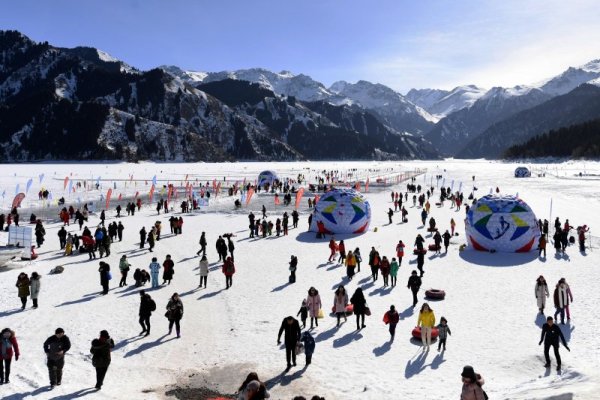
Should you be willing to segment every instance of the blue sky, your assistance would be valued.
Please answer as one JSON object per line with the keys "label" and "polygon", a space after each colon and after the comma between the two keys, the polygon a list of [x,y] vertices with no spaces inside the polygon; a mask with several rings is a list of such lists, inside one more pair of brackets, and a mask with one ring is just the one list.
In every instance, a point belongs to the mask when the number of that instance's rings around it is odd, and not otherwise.
{"label": "blue sky", "polygon": [[361,79],[382,83],[403,92],[413,87],[451,88],[460,84],[476,84],[485,87],[533,83],[561,72],[568,67],[600,58],[600,8],[595,0],[507,0],[499,1],[477,0],[462,1],[430,0],[319,0],[311,1],[271,0],[219,1],[165,0],[40,1],[21,0],[3,2],[0,8],[0,29],[17,29],[37,41],[47,41],[57,46],[70,47],[81,45],[96,47],[140,69],[147,69],[164,64],[173,64],[190,70],[215,71],[255,67],[304,73],[328,85],[337,80],[355,81]]}

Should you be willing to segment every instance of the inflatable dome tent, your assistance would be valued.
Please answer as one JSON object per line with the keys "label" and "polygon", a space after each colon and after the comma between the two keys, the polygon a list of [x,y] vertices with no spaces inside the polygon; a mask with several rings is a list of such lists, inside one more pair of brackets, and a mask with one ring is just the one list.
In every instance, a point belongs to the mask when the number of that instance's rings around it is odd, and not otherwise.
{"label": "inflatable dome tent", "polygon": [[370,204],[361,193],[353,189],[334,189],[324,194],[317,203],[314,210],[310,230],[315,232],[319,231],[318,224],[322,223],[323,228],[326,233],[341,234],[364,233],[368,228],[370,223],[371,213]]}
{"label": "inflatable dome tent", "polygon": [[517,178],[527,177],[531,177],[531,173],[529,169],[525,167],[518,167],[515,169],[514,176]]}
{"label": "inflatable dome tent", "polygon": [[264,171],[259,174],[257,182],[258,186],[262,187],[266,184],[269,184],[269,186],[272,186],[273,182],[278,181],[279,179],[275,172],[269,170],[265,170],[267,171]]}
{"label": "inflatable dome tent", "polygon": [[536,245],[540,234],[535,214],[524,201],[514,196],[486,195],[478,200],[470,209],[465,222],[466,226],[466,235],[470,244],[474,249],[484,251],[515,252],[528,252]]}

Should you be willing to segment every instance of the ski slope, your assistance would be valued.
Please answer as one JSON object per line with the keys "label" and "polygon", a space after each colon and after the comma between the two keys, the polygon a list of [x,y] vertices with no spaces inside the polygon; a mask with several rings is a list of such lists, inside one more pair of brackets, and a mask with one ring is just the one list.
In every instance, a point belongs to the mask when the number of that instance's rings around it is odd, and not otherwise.
{"label": "ski slope", "polygon": [[[398,212],[390,226],[387,219],[391,190],[405,192],[405,182],[385,190],[371,189],[366,195],[372,206],[372,223],[367,234],[343,237],[347,250],[360,247],[364,262],[361,270],[349,284],[345,277],[345,267],[328,262],[327,241],[306,233],[308,210],[305,196],[302,202],[300,224],[286,237],[248,239],[248,212],[252,210],[258,217],[263,203],[272,222],[292,207],[274,206],[272,194],[257,194],[242,211],[234,210],[233,199],[223,195],[200,212],[184,215],[183,235],[175,237],[168,233],[168,215],[157,216],[154,206],[144,206],[141,212],[120,218],[125,226],[124,241],[113,243],[108,261],[113,275],[108,296],[101,296],[97,261],[88,262],[87,254],[63,257],[56,234],[62,223],[45,223],[47,236],[35,262],[18,261],[0,269],[0,328],[9,327],[16,332],[22,355],[16,363],[13,359],[10,385],[0,386],[1,399],[163,399],[175,387],[205,387],[226,394],[233,394],[248,372],[254,371],[268,384],[273,399],[290,399],[295,395],[319,395],[329,399],[459,399],[462,367],[467,364],[483,375],[490,399],[600,399],[598,283],[600,279],[600,239],[592,237],[593,248],[582,255],[574,245],[568,248],[566,257],[555,257],[551,242],[546,260],[537,259],[537,253],[510,254],[457,251],[464,242],[464,211],[436,207],[433,198],[431,212],[443,233],[454,217],[460,235],[453,238],[447,255],[427,254],[419,306],[413,311],[406,281],[416,265],[411,246],[417,233],[423,234],[428,245],[432,240],[420,223],[420,209],[407,205],[409,223],[401,224]],[[181,164],[21,164],[0,166],[0,192],[7,191],[2,212],[7,212],[16,183],[23,187],[31,176],[35,181],[23,205],[36,205],[39,173],[46,173],[42,184],[58,198],[63,192],[64,177],[93,180],[102,175],[101,189],[66,196],[67,203],[97,199],[117,182],[113,198],[119,193],[147,192],[154,174],[161,183],[181,181],[186,174],[202,181],[220,179],[253,181],[260,171],[271,168],[282,177],[294,177],[302,170],[308,178],[321,169],[428,169],[415,182],[424,186],[433,182],[436,200],[439,195],[438,183],[430,177],[442,174],[446,186],[460,187],[468,195],[474,183],[479,197],[498,187],[501,193],[518,194],[531,206],[539,218],[568,218],[573,226],[587,224],[595,235],[600,228],[600,182],[576,178],[578,171],[600,171],[600,163],[570,163],[536,166],[532,169],[553,171],[544,177],[512,178],[516,164],[482,161],[451,160],[430,162],[348,162]],[[574,294],[571,323],[561,327],[571,347],[570,353],[561,347],[563,372],[543,368],[543,346],[538,346],[543,318],[538,316],[533,284],[540,274],[546,276],[551,292],[559,278],[565,277]],[[311,366],[304,368],[304,356],[298,357],[298,366],[286,373],[285,351],[275,343],[282,318],[296,314],[311,285],[319,290],[326,314],[312,332],[317,342]],[[152,334],[145,338],[138,335],[138,290],[132,285],[134,268],[147,268],[153,255],[162,263],[168,253],[176,263],[172,285],[149,291],[159,307],[152,317]],[[445,301],[429,302],[438,319],[445,316],[452,331],[445,353],[438,353],[436,343],[427,354],[409,338],[427,288],[443,288],[447,294]],[[333,303],[333,291],[342,282],[350,295],[361,286],[373,314],[365,320],[367,327],[357,333],[353,315],[337,330],[335,318],[327,315]],[[62,386],[50,391],[42,344],[60,325],[73,342],[67,354]],[[366,261],[372,245],[389,258],[395,257],[395,245],[402,238],[408,248],[399,272],[397,288],[382,288],[382,278],[373,284]],[[95,376],[89,352],[90,343],[102,329],[108,329],[116,344],[102,391],[94,392]],[[232,288],[227,291],[214,248],[218,234],[234,233],[236,270]],[[40,308],[21,311],[15,283],[19,272],[42,274]],[[167,335],[168,321],[163,317],[165,305],[174,291],[180,293],[185,309],[180,340]],[[163,236],[152,253],[138,250],[139,230],[157,220],[163,221]],[[201,231],[206,231],[210,266],[207,289],[198,289],[198,242]],[[402,317],[392,343],[382,317],[393,303]],[[132,266],[126,288],[119,288],[118,260],[126,253]],[[293,253],[299,260],[296,284],[288,285],[288,261]],[[88,225],[92,231],[99,223],[98,215],[91,215]],[[48,275],[50,269],[63,264],[64,274]],[[37,214],[53,219],[53,208]],[[551,296],[547,306],[547,315],[554,312]],[[29,214],[21,211],[22,226],[28,221]],[[0,233],[0,244],[6,243],[7,233]],[[114,200],[108,223],[115,217]],[[79,231],[73,223],[67,231]]]}

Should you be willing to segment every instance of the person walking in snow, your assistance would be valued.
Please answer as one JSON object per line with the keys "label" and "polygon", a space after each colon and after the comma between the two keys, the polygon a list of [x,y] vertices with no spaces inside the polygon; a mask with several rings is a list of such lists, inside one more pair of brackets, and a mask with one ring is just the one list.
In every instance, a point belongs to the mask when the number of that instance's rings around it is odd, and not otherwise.
{"label": "person walking in snow", "polygon": [[71,348],[71,343],[68,337],[62,328],[57,328],[54,335],[51,336],[44,342],[43,347],[47,357],[47,365],[49,372],[50,385],[52,390],[56,385],[60,386],[62,383],[62,372],[64,365],[64,359],[65,353]]}
{"label": "person walking in snow", "polygon": [[151,276],[152,288],[158,288],[159,286],[158,279],[161,266],[160,265],[157,261],[157,257],[153,257],[151,262],[149,266],[150,274]]}
{"label": "person walking in snow", "polygon": [[310,332],[311,331],[306,331],[302,334],[301,341],[304,345],[305,361],[306,366],[310,365],[312,361],[312,355],[314,354],[315,346],[315,341]]}
{"label": "person walking in snow", "polygon": [[438,347],[437,351],[439,352],[443,345],[443,351],[446,351],[446,345],[447,335],[451,335],[451,331],[447,323],[447,319],[445,317],[441,317],[440,322],[441,323],[437,325],[438,333]]}
{"label": "person walking in snow", "polygon": [[205,255],[203,255],[199,263],[199,268],[200,282],[199,286],[201,289],[203,282],[206,289],[207,285],[207,278],[209,271],[209,264]]}
{"label": "person walking in snow", "polygon": [[119,287],[127,286],[126,279],[127,281],[127,276],[130,269],[131,265],[128,261],[126,255],[122,255],[122,256],[119,263],[119,269],[121,273],[121,279],[119,283]]}
{"label": "person walking in snow", "polygon": [[36,309],[38,308],[38,299],[41,287],[41,281],[40,283],[41,276],[36,272],[32,272],[31,276],[30,283],[31,298],[33,302],[33,308]]}
{"label": "person walking in snow", "polygon": [[103,296],[104,295],[108,294],[109,289],[110,271],[110,265],[102,261],[99,263],[99,267],[98,271],[100,275],[100,282],[103,289],[102,292]]}
{"label": "person walking in snow", "polygon": [[145,227],[141,227],[143,228],[139,231],[140,237],[140,249],[143,249],[146,242],[147,234]]}
{"label": "person walking in snow", "polygon": [[30,280],[27,274],[22,271],[18,276],[15,286],[17,287],[18,291],[18,297],[20,298],[22,306],[20,310],[24,310],[26,308],[27,300],[30,295]]}
{"label": "person walking in snow", "polygon": [[153,252],[153,248],[155,247],[155,242],[157,239],[156,232],[156,228],[157,227],[153,226],[148,234],[147,239],[147,240],[149,247],[149,252]]}
{"label": "person walking in snow", "polygon": [[92,355],[92,364],[96,370],[96,382],[95,389],[100,390],[103,384],[105,376],[111,362],[111,351],[115,345],[113,340],[105,329],[100,332],[99,338],[92,340],[91,345],[90,352]]}
{"label": "person walking in snow", "polygon": [[418,292],[422,283],[421,278],[416,274],[418,273],[414,270],[413,270],[407,284],[407,288],[408,288],[412,291],[413,299],[413,307],[415,307],[418,302],[417,295]]}
{"label": "person walking in snow", "polygon": [[339,263],[344,264],[346,256],[345,244],[343,240],[342,239],[337,247],[339,254],[338,264]]}
{"label": "person walking in snow", "polygon": [[386,256],[383,256],[383,257],[380,264],[380,268],[381,274],[383,278],[383,287],[387,287],[389,282],[389,278],[390,270],[391,269],[389,261]]}
{"label": "person walking in snow", "polygon": [[151,324],[150,323],[150,319],[152,312],[156,310],[156,304],[149,294],[146,293],[145,290],[140,290],[140,294],[139,319],[139,323],[142,328],[140,335],[145,334],[145,336],[150,335]]}
{"label": "person walking in snow", "polygon": [[561,358],[559,352],[559,337],[566,349],[570,352],[570,348],[567,344],[563,334],[559,327],[554,322],[553,318],[549,316],[546,323],[542,327],[541,339],[540,340],[539,345],[544,344],[544,356],[546,361],[545,368],[549,368],[551,364],[550,362],[549,351],[550,347],[553,347],[555,357],[557,364],[557,370],[561,371]]}
{"label": "person walking in snow", "polygon": [[553,294],[553,298],[556,309],[554,316],[555,321],[557,317],[560,313],[561,319],[561,324],[564,324],[565,311],[567,315],[567,320],[570,320],[570,316],[569,305],[573,301],[573,297],[569,286],[566,282],[565,278],[561,278],[557,284]]}
{"label": "person walking in snow", "polygon": [[421,336],[423,348],[429,351],[430,346],[431,342],[431,334],[432,330],[435,325],[435,315],[427,303],[424,303],[421,308],[419,313],[417,326],[421,326]]}
{"label": "person walking in snow", "polygon": [[392,223],[392,219],[394,212],[391,208],[389,208],[387,213],[389,221],[389,225],[393,224]]}
{"label": "person walking in snow", "polygon": [[383,318],[383,322],[387,325],[389,324],[389,332],[391,337],[391,341],[394,341],[396,327],[399,321],[399,315],[397,311],[396,310],[394,305],[391,305],[389,310],[385,313]]}
{"label": "person walking in snow", "polygon": [[360,251],[361,250],[357,247],[354,251],[353,254],[356,260],[357,272],[360,272],[360,266],[362,259]]}
{"label": "person walking in snow", "polygon": [[381,260],[379,254],[375,249],[373,246],[369,255],[369,264],[371,269],[373,281],[374,282],[376,281],[378,277],[378,273]]}
{"label": "person walking in snow", "polygon": [[311,325],[310,329],[313,329],[313,321],[317,327],[318,325],[318,320],[320,312],[322,305],[320,296],[318,291],[312,286],[308,291],[308,295],[306,301],[307,306],[309,313]]}
{"label": "person walking in snow", "polygon": [[336,290],[334,294],[333,308],[335,313],[337,317],[337,327],[341,326],[340,325],[340,320],[343,315],[345,321],[347,321],[346,312],[346,307],[348,304],[348,296],[345,289],[343,285],[340,285]]}
{"label": "person walking in snow", "polygon": [[308,309],[306,299],[303,299],[302,304],[297,314],[298,317],[300,315],[302,323],[302,328],[304,329],[306,326],[306,321],[308,317]]}
{"label": "person walking in snow", "polygon": [[542,258],[542,252],[543,254],[544,260],[546,257],[546,244],[547,244],[545,235],[542,234],[539,239],[538,244],[538,257]]}
{"label": "person walking in snow", "polygon": [[296,281],[296,272],[297,268],[298,260],[296,256],[292,255],[289,264],[289,268],[290,274],[289,279],[289,283],[295,283]]}
{"label": "person walking in snow", "polygon": [[227,258],[223,264],[222,269],[222,271],[226,278],[226,289],[229,289],[232,285],[232,278],[236,271],[235,270],[235,266],[231,257],[227,257]]}
{"label": "person walking in snow", "polygon": [[447,229],[442,236],[443,240],[444,247],[445,249],[445,253],[447,253],[450,242],[451,234],[450,234]]}
{"label": "person walking in snow", "polygon": [[15,361],[18,361],[20,354],[19,346],[14,331],[8,328],[4,328],[0,334],[0,384],[4,385],[10,383],[11,362],[14,354]]}
{"label": "person walking in snow", "polygon": [[172,259],[171,260],[171,255],[168,254],[165,260],[162,265],[163,267],[163,285],[166,284],[170,284],[174,274],[174,263]]}
{"label": "person walking in snow", "polygon": [[364,296],[363,292],[361,288],[357,288],[351,298],[350,301],[353,306],[353,311],[356,317],[356,321],[357,331],[361,329],[366,327],[365,322],[365,318],[367,306],[366,300]]}
{"label": "person walking in snow", "polygon": [[392,258],[392,262],[390,264],[391,287],[395,287],[397,282],[397,276],[399,269],[399,265],[395,258]]}
{"label": "person walking in snow", "polygon": [[346,260],[345,258],[346,269],[348,280],[352,280],[353,276],[355,275],[356,259],[354,253],[350,250],[347,255]]}
{"label": "person walking in snow", "polygon": [[169,329],[168,334],[171,335],[173,326],[174,324],[176,329],[177,338],[181,338],[180,322],[183,316],[184,309],[183,308],[183,304],[180,299],[178,293],[174,293],[171,298],[166,307],[167,311],[165,315],[169,321]]}
{"label": "person walking in snow", "polygon": [[541,274],[536,280],[535,289],[534,291],[537,302],[538,309],[540,314],[543,314],[546,303],[546,300],[549,296],[548,286],[546,280]]}
{"label": "person walking in snow", "polygon": [[335,259],[335,254],[338,248],[338,247],[335,241],[335,238],[332,237],[329,243],[330,255],[328,259],[328,262],[333,262]]}
{"label": "person walking in snow", "polygon": [[405,246],[402,240],[399,240],[398,244],[396,246],[396,254],[398,258],[398,265],[400,266],[402,261],[403,255],[404,257],[404,252]]}
{"label": "person walking in snow", "polygon": [[200,250],[195,254],[200,255],[201,252],[203,255],[203,257],[206,257],[206,250],[207,242],[205,234],[203,231],[199,240]]}
{"label": "person walking in snow", "polygon": [[297,320],[293,316],[289,316],[284,318],[281,324],[278,335],[277,340],[277,344],[280,345],[281,343],[281,335],[285,332],[284,336],[284,340],[286,352],[287,370],[289,370],[292,366],[296,366],[296,344],[300,341],[301,337],[301,332],[299,324]]}
{"label": "person walking in snow", "polygon": [[125,228],[124,227],[121,221],[119,221],[117,227],[117,235],[120,243],[122,240],[123,236],[123,232]]}

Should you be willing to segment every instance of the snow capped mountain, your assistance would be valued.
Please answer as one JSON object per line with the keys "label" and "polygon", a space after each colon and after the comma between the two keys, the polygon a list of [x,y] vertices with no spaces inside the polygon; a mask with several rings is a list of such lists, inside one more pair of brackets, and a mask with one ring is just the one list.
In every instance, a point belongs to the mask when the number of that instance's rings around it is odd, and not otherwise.
{"label": "snow capped mountain", "polygon": [[600,77],[600,59],[591,61],[579,67],[571,67],[559,75],[537,84],[539,88],[550,95],[557,96],[567,93],[584,83],[594,80]]}
{"label": "snow capped mountain", "polygon": [[435,89],[413,89],[407,93],[406,97],[412,102],[428,111],[429,113],[438,118],[438,120],[454,112],[471,106],[478,99],[486,93],[486,89],[481,88],[474,85],[466,85],[456,87],[450,91]]}
{"label": "snow capped mountain", "polygon": [[159,68],[178,78],[187,83],[192,83],[202,82],[206,78],[208,74],[204,72],[196,71],[187,71],[180,68],[176,66],[161,66]]}
{"label": "snow capped mountain", "polygon": [[440,89],[432,89],[429,88],[425,89],[412,89],[407,93],[405,97],[410,101],[416,105],[421,107],[426,110],[428,110],[441,99],[450,93],[449,91]]}
{"label": "snow capped mountain", "polygon": [[282,71],[277,73],[261,68],[253,68],[234,71],[208,72],[203,78],[200,73],[196,73],[198,78],[194,81],[205,83],[227,79],[242,80],[256,83],[278,95],[293,96],[302,101],[316,101],[323,100],[330,97],[333,94],[327,90],[323,84],[314,80],[309,76],[302,74],[296,75],[288,71]]}
{"label": "snow capped mountain", "polygon": [[336,82],[330,86],[329,91],[335,94],[327,101],[333,104],[354,104],[366,109],[373,111],[387,124],[391,127],[401,132],[409,132],[417,134],[423,134],[437,122],[436,118],[420,107],[407,100],[403,95],[384,85],[380,84],[376,84],[361,80],[354,84],[343,81]]}

